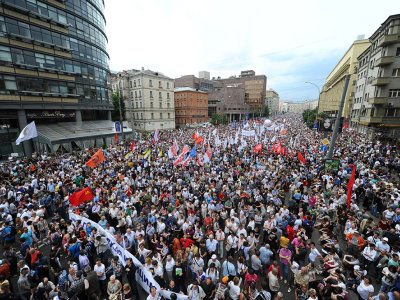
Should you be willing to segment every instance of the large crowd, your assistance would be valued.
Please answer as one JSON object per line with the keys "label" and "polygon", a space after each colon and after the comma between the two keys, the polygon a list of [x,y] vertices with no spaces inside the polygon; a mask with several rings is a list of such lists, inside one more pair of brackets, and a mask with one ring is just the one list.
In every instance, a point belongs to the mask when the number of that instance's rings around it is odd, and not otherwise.
{"label": "large crowd", "polygon": [[[337,170],[325,167],[326,148],[322,147],[323,133],[307,128],[299,116],[286,114],[272,119],[270,124],[261,119],[209,127],[162,132],[157,139],[143,137],[134,141],[122,141],[104,148],[105,161],[93,169],[84,165],[98,149],[92,149],[66,154],[35,153],[34,157],[0,163],[0,218],[1,222],[0,299],[131,299],[159,300],[167,290],[173,300],[184,294],[189,300],[266,300],[289,299],[304,300],[325,299],[400,300],[400,219],[398,178],[400,166],[399,147],[392,141],[372,140],[347,128],[340,134],[335,145],[334,158],[339,161]],[[150,272],[160,288],[153,287],[146,294],[136,280],[137,264],[130,259],[123,261],[111,251],[107,239],[94,226],[95,222],[114,237],[118,244],[133,255]],[[176,154],[171,157],[167,154],[174,143],[182,150],[186,143],[192,150],[196,142],[196,155],[187,163],[174,165]],[[95,198],[76,207],[70,206],[70,195],[86,187],[91,187]],[[93,224],[70,220],[69,212],[88,218]],[[352,194],[347,193],[353,166],[356,170]],[[254,131],[256,136],[242,136],[242,130]],[[203,160],[206,150],[211,148],[211,159]],[[192,137],[202,137],[200,144]],[[299,160],[298,151],[304,158]]]}

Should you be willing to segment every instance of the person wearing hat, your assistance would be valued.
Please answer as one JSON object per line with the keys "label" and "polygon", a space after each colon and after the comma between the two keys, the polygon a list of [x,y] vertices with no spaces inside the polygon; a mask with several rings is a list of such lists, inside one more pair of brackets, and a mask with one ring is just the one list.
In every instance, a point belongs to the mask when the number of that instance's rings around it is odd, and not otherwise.
{"label": "person wearing hat", "polygon": [[221,280],[221,282],[216,285],[215,299],[217,300],[221,300],[226,299],[225,296],[226,292],[228,288],[227,284],[228,284],[229,279],[228,276],[224,276]]}

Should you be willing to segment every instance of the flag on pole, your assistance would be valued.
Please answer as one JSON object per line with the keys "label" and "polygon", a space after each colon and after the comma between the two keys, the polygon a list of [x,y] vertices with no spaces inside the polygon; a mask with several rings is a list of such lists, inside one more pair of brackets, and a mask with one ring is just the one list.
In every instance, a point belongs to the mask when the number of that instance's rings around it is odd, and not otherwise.
{"label": "flag on pole", "polygon": [[256,155],[257,154],[262,150],[262,144],[260,143],[261,144],[256,144],[258,145],[254,146],[253,151]]}
{"label": "flag on pole", "polygon": [[38,136],[36,127],[35,122],[36,121],[32,121],[32,122],[25,126],[24,128],[19,135],[16,141],[16,145],[18,145],[22,142],[28,140],[29,140]]}
{"label": "flag on pole", "polygon": [[158,142],[159,138],[159,131],[157,128],[154,133],[153,140],[154,143]]}
{"label": "flag on pole", "polygon": [[352,173],[347,185],[347,207],[350,208],[352,193],[353,186],[355,181],[356,167],[354,164],[351,164],[348,166],[352,168]]}
{"label": "flag on pole", "polygon": [[86,188],[80,191],[75,192],[71,195],[69,197],[69,201],[71,204],[71,206],[78,206],[83,203],[89,201],[91,201],[94,197],[94,195],[90,187],[86,187]]}
{"label": "flag on pole", "polygon": [[187,154],[190,150],[189,146],[185,145],[182,150],[182,152],[178,155],[177,159],[173,162],[173,166],[175,167],[181,163],[183,159],[185,154]]}
{"label": "flag on pole", "polygon": [[142,152],[143,158],[145,159],[149,157],[151,153],[151,148],[147,149],[146,151]]}
{"label": "flag on pole", "polygon": [[190,155],[190,154],[185,158],[187,159],[183,160],[182,165],[182,167],[186,167],[192,158]]}
{"label": "flag on pole", "polygon": [[298,160],[302,163],[305,164],[306,162],[306,160],[300,151],[298,151],[297,156]]}
{"label": "flag on pole", "polygon": [[135,145],[134,141],[132,141],[129,148],[131,152],[133,152],[135,147]]}
{"label": "flag on pole", "polygon": [[96,167],[105,160],[104,154],[102,149],[100,148],[88,161],[87,163],[86,161],[86,166],[91,167],[89,168],[94,168]]}
{"label": "flag on pole", "polygon": [[191,158],[195,157],[197,153],[196,150],[196,144],[191,150],[189,154],[189,155]]}

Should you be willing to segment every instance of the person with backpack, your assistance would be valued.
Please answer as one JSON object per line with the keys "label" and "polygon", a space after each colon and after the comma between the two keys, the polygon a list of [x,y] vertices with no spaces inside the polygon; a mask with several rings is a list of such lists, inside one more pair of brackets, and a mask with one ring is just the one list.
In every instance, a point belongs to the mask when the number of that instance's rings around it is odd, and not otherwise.
{"label": "person with backpack", "polygon": [[6,226],[4,230],[3,229],[3,234],[4,240],[6,245],[10,245],[15,243],[15,238],[17,234],[17,231],[10,221],[8,221],[7,223],[6,221]]}

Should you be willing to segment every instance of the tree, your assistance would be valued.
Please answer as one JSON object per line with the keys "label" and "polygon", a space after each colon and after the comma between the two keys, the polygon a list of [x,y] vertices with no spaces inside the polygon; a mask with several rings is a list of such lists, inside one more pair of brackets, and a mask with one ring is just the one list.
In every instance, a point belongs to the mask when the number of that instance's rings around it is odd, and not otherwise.
{"label": "tree", "polygon": [[269,117],[270,113],[268,105],[266,105],[264,109],[264,117]]}
{"label": "tree", "polygon": [[312,109],[314,110],[306,109],[308,110],[304,110],[302,114],[303,118],[303,120],[307,125],[309,128],[313,128],[314,122],[316,119],[317,109]]}
{"label": "tree", "polygon": [[220,115],[216,113],[214,113],[211,118],[210,123],[214,125],[224,124],[228,124],[228,119],[226,115]]}
{"label": "tree", "polygon": [[122,114],[122,118],[125,119],[125,104],[122,98],[118,92],[117,93],[113,93],[112,98],[114,109],[112,116],[113,121],[117,121],[116,120],[120,121],[120,104],[121,106]]}

